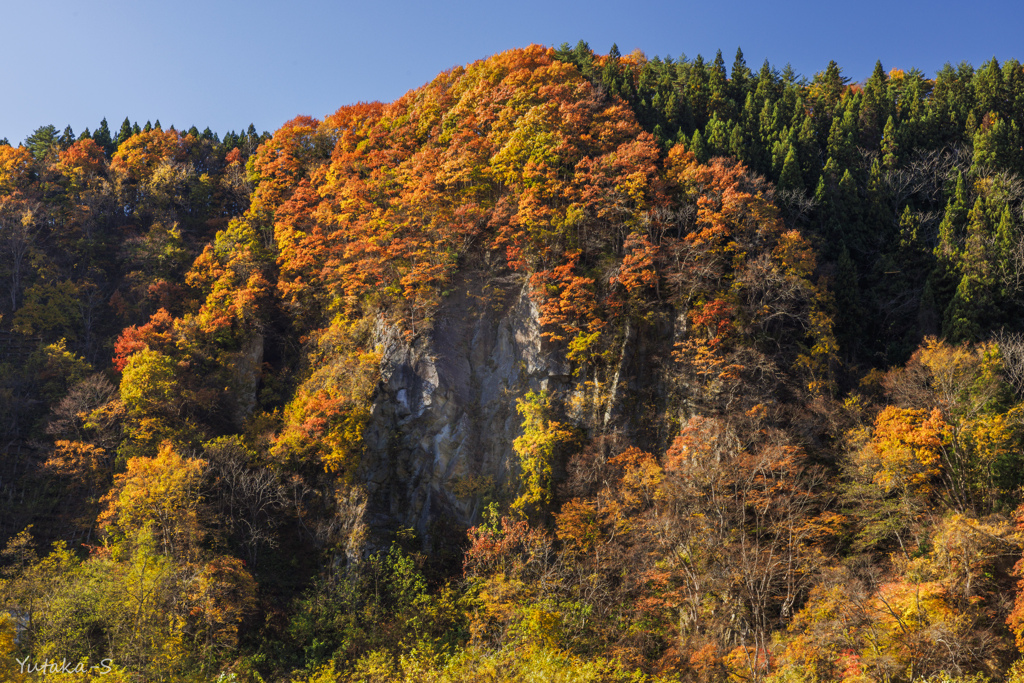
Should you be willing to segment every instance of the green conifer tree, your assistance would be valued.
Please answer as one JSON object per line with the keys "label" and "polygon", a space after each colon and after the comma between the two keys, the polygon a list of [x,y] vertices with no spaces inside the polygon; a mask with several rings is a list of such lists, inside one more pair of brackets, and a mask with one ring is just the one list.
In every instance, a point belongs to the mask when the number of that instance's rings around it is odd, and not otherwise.
{"label": "green conifer tree", "polygon": [[852,105],[844,110],[841,115],[837,112],[830,130],[826,150],[827,155],[838,163],[841,168],[849,168],[853,163],[856,150],[857,118]]}
{"label": "green conifer tree", "polygon": [[864,310],[856,265],[844,240],[840,240],[835,279],[833,287],[837,313],[836,332],[840,346],[850,358],[855,358],[859,350],[863,345],[863,322]]}
{"label": "green conifer tree", "polygon": [[728,153],[730,134],[731,130],[727,121],[719,118],[715,113],[704,130],[705,144],[708,156],[719,156]]}
{"label": "green conifer tree", "polygon": [[695,131],[690,144],[690,149],[694,154],[700,163],[707,163],[709,156],[702,136],[699,129]]}
{"label": "green conifer tree", "polygon": [[76,138],[70,125],[67,125],[60,137],[59,142],[60,146],[65,149],[75,142]]}
{"label": "green conifer tree", "polygon": [[734,104],[731,98],[724,61],[721,50],[718,50],[709,72],[708,84],[709,90],[708,113],[711,118],[717,116],[721,121],[727,121],[732,119],[734,115]]}
{"label": "green conifer tree", "polygon": [[97,145],[101,148],[108,157],[112,155],[116,148],[109,129],[106,118],[104,118],[97,129],[92,136]]}
{"label": "green conifer tree", "polygon": [[131,138],[133,134],[131,122],[127,116],[123,122],[116,139],[116,144],[118,147],[130,138]]}
{"label": "green conifer tree", "polygon": [[734,102],[739,103],[745,102],[752,74],[746,63],[742,50],[738,47],[731,70],[730,75],[730,80],[731,98]]}
{"label": "green conifer tree", "polygon": [[751,160],[748,157],[746,143],[745,145],[743,130],[740,124],[735,123],[729,137],[729,153],[734,156],[737,160],[749,165]]}
{"label": "green conifer tree", "polygon": [[952,343],[977,340],[980,336],[982,329],[978,321],[982,311],[988,309],[987,291],[977,280],[968,274],[963,274],[952,299],[944,314],[942,329],[942,335]]}
{"label": "green conifer tree", "polygon": [[917,318],[918,330],[921,336],[927,336],[938,335],[940,331],[940,318],[932,284],[932,279],[928,278],[925,282],[918,308],[918,314]]}
{"label": "green conifer tree", "polygon": [[876,61],[872,75],[865,83],[863,94],[863,101],[860,111],[860,127],[862,144],[869,149],[877,149],[882,135],[882,127],[891,114],[888,98],[888,77],[883,69],[880,61]]}
{"label": "green conifer tree", "polygon": [[799,163],[794,147],[790,146],[786,155],[779,181],[779,188],[782,189],[802,190],[804,186]]}
{"label": "green conifer tree", "polygon": [[43,160],[51,151],[59,148],[59,141],[60,137],[57,128],[53,125],[45,125],[38,128],[30,135],[25,139],[25,146],[32,154],[36,160]]}
{"label": "green conifer tree", "polygon": [[1021,239],[1021,235],[1016,226],[1009,203],[1003,207],[995,234],[994,247],[996,257],[996,271],[999,275],[1001,291],[1001,298],[1008,303],[1012,301],[1015,308],[1020,305],[1015,301],[1018,287],[1017,271],[1018,265],[1015,254],[1016,248]]}
{"label": "green conifer tree", "polygon": [[890,115],[887,120],[883,132],[881,144],[882,164],[888,169],[894,169],[898,162],[898,145],[896,139],[896,128],[894,118]]}

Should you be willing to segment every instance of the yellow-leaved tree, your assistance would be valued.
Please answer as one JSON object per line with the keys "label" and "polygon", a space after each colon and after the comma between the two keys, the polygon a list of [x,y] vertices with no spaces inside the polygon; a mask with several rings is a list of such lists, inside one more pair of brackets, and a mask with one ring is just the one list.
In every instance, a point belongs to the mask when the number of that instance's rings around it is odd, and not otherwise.
{"label": "yellow-leaved tree", "polygon": [[17,650],[15,640],[16,630],[14,618],[8,613],[0,611],[0,681],[7,683],[21,683],[28,679],[23,673],[17,659]]}
{"label": "yellow-leaved tree", "polygon": [[[935,338],[928,338],[903,368],[890,372],[883,382],[889,396],[903,411],[900,415],[909,416],[907,409],[928,412],[929,418],[914,420],[925,430],[934,430],[934,434],[919,433],[920,437],[932,443],[925,448],[930,455],[938,454],[935,464],[941,468],[942,492],[948,505],[960,511],[983,513],[1000,504],[1001,500],[1020,485],[1023,408],[1017,401],[1005,374],[1002,355],[997,343],[950,345]],[[892,417],[897,414],[886,408],[879,417]]]}
{"label": "yellow-leaved tree", "polygon": [[539,510],[553,501],[553,464],[560,449],[572,442],[575,433],[565,425],[551,418],[551,398],[546,389],[539,393],[531,391],[517,401],[517,410],[523,418],[523,435],[514,440],[513,447],[519,461],[522,480],[522,492],[512,504],[512,509],[523,516],[530,510]]}
{"label": "yellow-leaved tree", "polygon": [[170,443],[165,441],[154,458],[137,457],[128,459],[126,472],[116,476],[112,490],[104,497],[107,507],[100,517],[100,526],[116,539],[132,541],[142,531],[151,532],[164,553],[182,557],[189,556],[196,551],[202,534],[199,518],[199,510],[202,500],[198,490],[206,465],[204,460],[183,458]]}

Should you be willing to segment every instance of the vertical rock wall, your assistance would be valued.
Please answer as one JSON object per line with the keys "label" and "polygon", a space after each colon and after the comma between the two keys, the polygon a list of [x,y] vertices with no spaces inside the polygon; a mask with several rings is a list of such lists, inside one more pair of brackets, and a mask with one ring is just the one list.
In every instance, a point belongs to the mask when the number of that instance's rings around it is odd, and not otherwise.
{"label": "vertical rock wall", "polygon": [[466,280],[442,305],[430,334],[410,345],[391,329],[380,334],[384,349],[381,381],[367,433],[367,453],[363,463],[361,477],[370,491],[370,525],[400,525],[426,531],[431,519],[445,515],[464,525],[473,522],[488,488],[496,489],[509,481],[513,441],[521,432],[521,419],[516,411],[516,400],[529,390],[568,383],[568,366],[558,352],[550,351],[542,341],[538,310],[521,280],[492,285],[487,301],[473,290],[481,284]]}
{"label": "vertical rock wall", "polygon": [[586,368],[572,377],[563,350],[542,340],[539,311],[521,277],[485,281],[465,276],[440,308],[431,331],[411,344],[393,329],[380,329],[377,336],[384,348],[381,379],[366,436],[367,449],[360,475],[370,494],[369,525],[379,529],[412,527],[425,536],[433,520],[445,518],[464,526],[476,523],[486,494],[497,491],[515,475],[513,442],[521,433],[522,420],[515,402],[529,390],[547,389],[562,397],[567,419],[595,433],[619,431],[637,442],[657,449],[667,440],[665,412],[672,383],[663,358],[669,357],[679,324],[669,315],[662,329],[648,329],[643,333],[624,321],[611,321],[606,329],[615,350],[608,366],[599,377]]}

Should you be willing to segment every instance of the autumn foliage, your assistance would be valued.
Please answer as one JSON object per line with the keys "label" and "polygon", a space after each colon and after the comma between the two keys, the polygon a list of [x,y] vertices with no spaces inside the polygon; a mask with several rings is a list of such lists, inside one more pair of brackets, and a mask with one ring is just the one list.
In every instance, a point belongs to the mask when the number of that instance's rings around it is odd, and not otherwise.
{"label": "autumn foliage", "polygon": [[[321,118],[297,116],[271,135],[123,124],[79,136],[44,125],[19,146],[0,144],[0,656],[113,662],[109,681],[569,681],[826,683],[979,683],[1024,680],[1024,456],[1024,248],[1022,210],[1024,68],[1016,62],[944,68],[933,80],[917,70],[882,70],[853,86],[834,62],[811,79],[735,61],[595,53],[582,41],[576,48],[531,46],[453,68],[391,103],[358,103]],[[0,661],[0,679],[25,679]]]}

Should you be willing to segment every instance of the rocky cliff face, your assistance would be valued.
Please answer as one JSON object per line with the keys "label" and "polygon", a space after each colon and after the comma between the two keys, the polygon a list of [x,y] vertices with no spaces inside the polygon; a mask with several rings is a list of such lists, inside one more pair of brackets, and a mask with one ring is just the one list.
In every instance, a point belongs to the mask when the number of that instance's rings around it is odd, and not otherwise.
{"label": "rocky cliff face", "polygon": [[378,528],[411,527],[428,534],[431,521],[443,517],[465,526],[477,522],[485,498],[515,478],[513,442],[522,432],[515,402],[528,391],[547,389],[561,398],[569,419],[592,430],[623,429],[633,432],[657,425],[653,412],[647,425],[634,424],[645,415],[640,404],[653,401],[663,411],[666,387],[650,347],[672,339],[672,323],[647,340],[628,324],[619,329],[615,355],[603,377],[573,376],[562,350],[542,339],[539,312],[526,283],[518,276],[484,282],[469,276],[463,278],[441,308],[431,332],[409,345],[393,328],[377,332],[384,349],[381,378],[366,436],[367,450],[360,475],[370,494],[369,524]]}
{"label": "rocky cliff face", "polygon": [[441,307],[430,334],[409,344],[392,329],[379,332],[384,349],[382,376],[366,437],[367,447],[361,474],[369,489],[371,525],[400,525],[425,531],[433,518],[448,517],[461,524],[471,524],[477,516],[484,495],[509,481],[513,441],[522,431],[515,400],[529,390],[567,386],[570,371],[561,354],[542,341],[537,309],[520,277],[485,283],[465,277]]}

